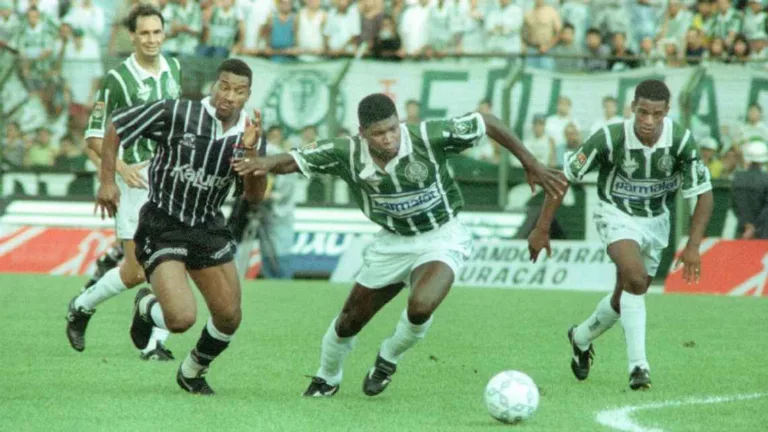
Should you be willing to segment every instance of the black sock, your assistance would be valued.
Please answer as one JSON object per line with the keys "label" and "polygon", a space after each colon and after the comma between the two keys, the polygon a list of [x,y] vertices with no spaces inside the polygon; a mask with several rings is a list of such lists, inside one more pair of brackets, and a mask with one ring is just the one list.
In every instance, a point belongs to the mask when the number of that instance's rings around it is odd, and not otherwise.
{"label": "black sock", "polygon": [[192,350],[191,355],[194,361],[201,365],[201,366],[208,367],[212,361],[224,351],[228,347],[229,342],[220,340],[213,337],[208,331],[207,325],[203,330],[200,338],[197,343],[196,347]]}

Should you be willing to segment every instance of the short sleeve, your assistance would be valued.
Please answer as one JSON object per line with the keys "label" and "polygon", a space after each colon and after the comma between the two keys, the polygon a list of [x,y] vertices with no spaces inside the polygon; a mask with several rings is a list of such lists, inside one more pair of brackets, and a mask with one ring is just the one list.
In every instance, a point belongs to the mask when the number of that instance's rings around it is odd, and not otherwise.
{"label": "short sleeve", "polygon": [[425,123],[427,137],[430,145],[438,151],[450,155],[458,154],[465,150],[476,146],[486,134],[486,127],[482,115],[478,113],[472,113],[463,116],[435,121],[430,121]]}
{"label": "short sleeve", "polygon": [[106,121],[115,109],[127,106],[126,96],[122,87],[115,76],[115,72],[111,71],[103,78],[101,87],[97,95],[96,100],[89,117],[85,134],[85,138],[103,138],[105,130]]}
{"label": "short sleeve", "polygon": [[344,139],[326,140],[322,140],[306,145],[300,149],[292,150],[291,154],[296,161],[302,174],[308,178],[318,175],[326,174],[335,175],[341,175],[345,163],[348,158],[349,153],[346,146],[342,143],[349,138]]}
{"label": "short sleeve", "polygon": [[709,170],[700,157],[698,148],[690,131],[686,131],[685,135],[681,144],[677,161],[677,165],[682,178],[682,182],[681,189],[683,198],[691,198],[712,190],[711,179],[711,175]]}
{"label": "short sleeve", "polygon": [[120,139],[120,144],[124,147],[128,147],[135,143],[139,138],[145,138],[157,141],[161,141],[167,136],[166,132],[166,123],[168,123],[167,108],[168,101],[164,100],[160,100],[120,109],[114,112],[111,120]]}
{"label": "short sleeve", "polygon": [[581,146],[577,150],[570,152],[566,152],[564,160],[564,173],[566,177],[570,182],[575,183],[581,182],[586,174],[598,167],[601,162],[605,159],[605,153],[608,148],[608,134],[610,133],[607,127],[603,127],[595,133]]}

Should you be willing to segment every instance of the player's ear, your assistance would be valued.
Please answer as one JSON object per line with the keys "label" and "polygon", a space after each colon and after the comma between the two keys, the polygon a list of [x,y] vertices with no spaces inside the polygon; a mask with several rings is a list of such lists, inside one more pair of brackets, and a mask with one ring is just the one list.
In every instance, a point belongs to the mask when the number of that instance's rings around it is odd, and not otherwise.
{"label": "player's ear", "polygon": [[360,136],[364,136],[364,131],[365,131],[362,125],[360,125],[358,131]]}

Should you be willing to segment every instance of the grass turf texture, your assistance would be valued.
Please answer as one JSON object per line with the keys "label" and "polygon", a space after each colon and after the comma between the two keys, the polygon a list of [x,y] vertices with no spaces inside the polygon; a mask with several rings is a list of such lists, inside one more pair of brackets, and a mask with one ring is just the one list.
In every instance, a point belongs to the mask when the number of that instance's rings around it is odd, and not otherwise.
{"label": "grass turf texture", "polygon": [[[184,335],[171,336],[168,343],[179,361],[169,363],[141,362],[128,337],[133,290],[101,306],[90,322],[85,353],[72,351],[64,335],[66,305],[84,281],[78,278],[11,275],[0,275],[3,361],[0,383],[0,430],[40,430],[222,430],[295,431],[314,430],[353,431],[445,430],[480,431],[517,427],[529,431],[609,431],[595,422],[596,412],[608,408],[715,395],[730,395],[768,391],[766,365],[766,304],[759,298],[648,295],[648,351],[652,365],[653,390],[641,394],[628,391],[625,348],[620,324],[596,343],[596,362],[589,380],[578,383],[570,373],[566,328],[590,314],[601,295],[592,293],[455,288],[436,314],[435,322],[425,340],[407,354],[387,391],[372,399],[361,393],[362,378],[373,362],[380,342],[391,333],[406,301],[403,292],[364,329],[345,365],[345,378],[338,395],[326,401],[299,397],[318,365],[319,343],[329,323],[340,308],[349,288],[321,282],[247,282],[244,287],[242,324],[230,348],[214,364],[207,378],[218,394],[212,398],[191,397],[176,386],[175,375],[179,362],[194,344],[208,316],[203,302],[199,302],[197,324]],[[766,428],[768,397],[755,400],[644,411],[632,415],[637,423],[669,430],[757,431]],[[484,387],[490,377],[504,369],[518,369],[530,375],[542,389],[539,411],[523,426],[503,426],[488,416],[483,403]]]}

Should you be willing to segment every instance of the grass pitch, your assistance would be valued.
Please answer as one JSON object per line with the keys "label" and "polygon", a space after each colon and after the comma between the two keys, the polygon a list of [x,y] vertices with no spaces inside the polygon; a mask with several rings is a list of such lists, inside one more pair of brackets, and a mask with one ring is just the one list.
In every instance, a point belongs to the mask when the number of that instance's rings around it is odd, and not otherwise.
{"label": "grass pitch", "polygon": [[[648,352],[652,367],[653,390],[641,394],[627,388],[626,354],[620,324],[596,342],[596,362],[589,380],[578,383],[570,373],[566,329],[590,314],[601,295],[590,293],[455,288],[438,311],[428,337],[407,354],[387,391],[372,399],[361,392],[362,378],[374,361],[380,342],[391,333],[406,301],[404,292],[363,330],[345,365],[345,378],[338,395],[326,401],[299,397],[318,365],[320,339],[344,300],[349,288],[322,282],[247,282],[244,287],[243,323],[230,348],[214,364],[207,378],[218,394],[211,399],[186,395],[174,382],[178,363],[140,362],[128,335],[133,295],[131,291],[101,306],[90,322],[85,353],[72,351],[64,334],[66,305],[82,284],[83,279],[45,276],[0,275],[0,307],[3,359],[0,374],[0,431],[246,430],[255,431],[486,431],[509,427],[530,431],[616,431],[595,421],[601,411],[628,406],[768,392],[767,357],[768,316],[764,299],[692,296],[648,295]],[[761,431],[768,425],[768,396],[747,400],[694,405],[667,405],[637,411],[628,417],[636,426],[671,431]],[[504,426],[487,416],[483,401],[484,387],[490,377],[504,369],[518,369],[530,375],[543,391],[539,409],[531,420],[519,426]],[[208,316],[202,301],[196,326],[184,335],[172,336],[167,344],[180,361],[194,344]]]}

